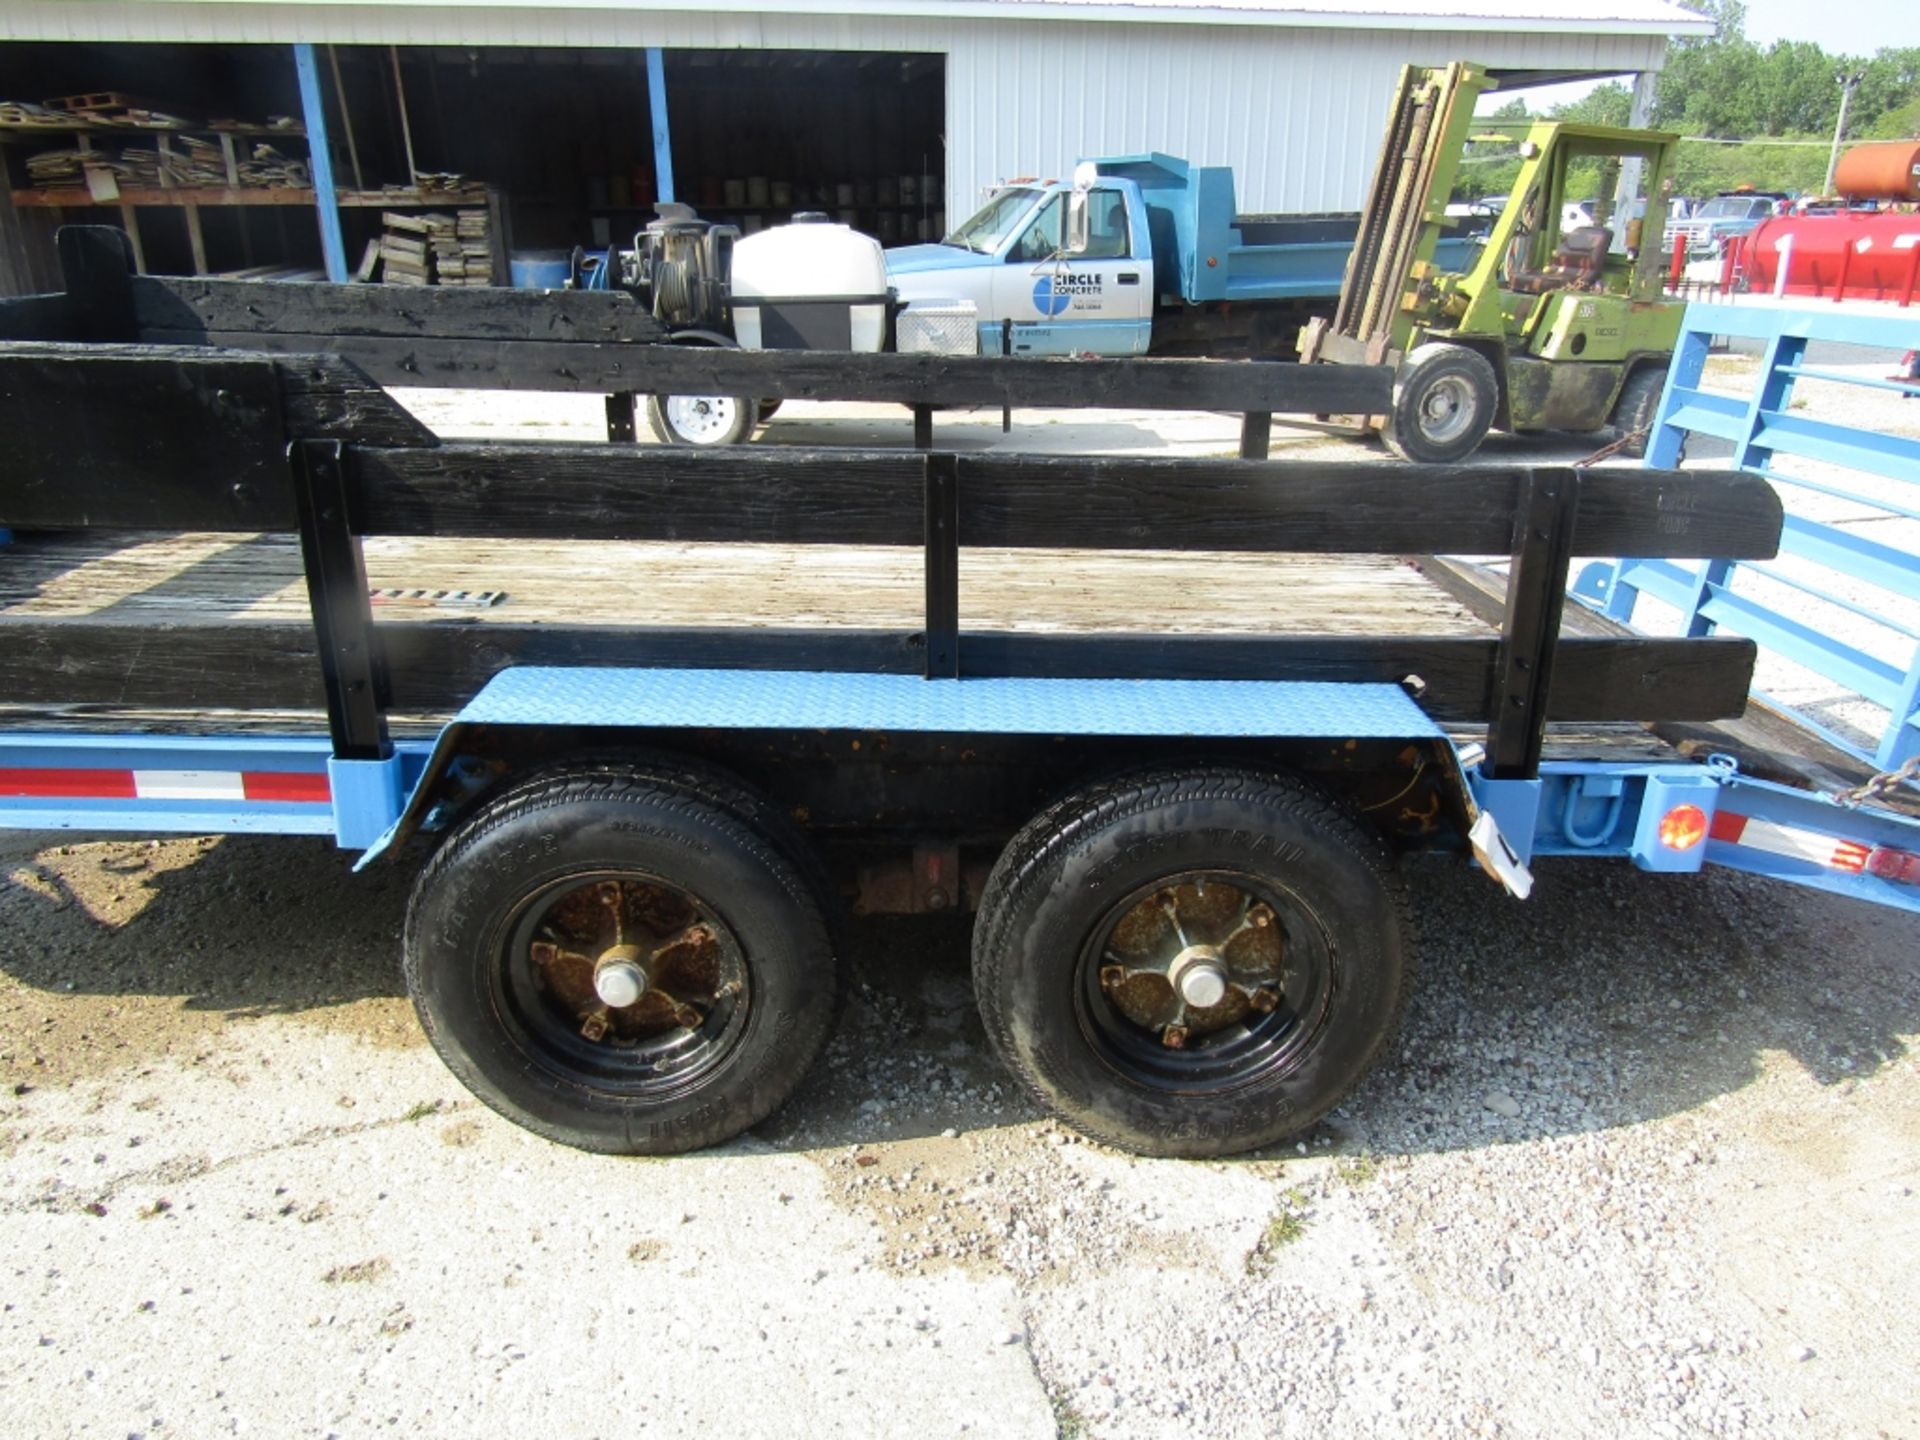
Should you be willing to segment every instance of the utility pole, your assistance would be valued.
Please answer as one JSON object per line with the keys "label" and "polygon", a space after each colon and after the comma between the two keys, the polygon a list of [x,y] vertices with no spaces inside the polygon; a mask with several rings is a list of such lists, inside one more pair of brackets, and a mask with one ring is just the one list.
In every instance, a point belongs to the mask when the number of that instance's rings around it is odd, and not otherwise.
{"label": "utility pole", "polygon": [[1833,194],[1834,178],[1852,96],[1863,77],[1862,71],[1853,73],[1841,72],[1836,74],[1836,82],[1842,86],[1842,96],[1829,161],[1821,191],[1822,198],[1829,197]]}

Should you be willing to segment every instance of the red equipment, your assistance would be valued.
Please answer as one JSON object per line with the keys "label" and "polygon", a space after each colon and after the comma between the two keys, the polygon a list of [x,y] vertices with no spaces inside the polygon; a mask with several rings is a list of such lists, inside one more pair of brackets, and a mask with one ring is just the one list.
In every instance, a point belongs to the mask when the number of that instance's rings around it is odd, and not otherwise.
{"label": "red equipment", "polygon": [[1891,301],[1908,306],[1920,298],[1920,213],[1860,212],[1817,216],[1773,217],[1728,244],[1721,282],[1729,288],[1790,296]]}

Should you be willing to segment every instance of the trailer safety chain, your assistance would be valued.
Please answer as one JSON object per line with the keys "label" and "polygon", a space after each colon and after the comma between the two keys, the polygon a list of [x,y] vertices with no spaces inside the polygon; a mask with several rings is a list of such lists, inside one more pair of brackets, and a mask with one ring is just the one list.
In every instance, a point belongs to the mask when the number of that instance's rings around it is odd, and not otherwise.
{"label": "trailer safety chain", "polygon": [[1586,468],[1611,457],[1636,444],[1645,440],[1650,433],[1651,426],[1645,426],[1626,433],[1584,458],[1573,462],[1573,468]]}
{"label": "trailer safety chain", "polygon": [[1850,808],[1889,795],[1898,785],[1920,783],[1920,753],[1916,753],[1896,769],[1881,772],[1860,785],[1833,797],[1837,803]]}

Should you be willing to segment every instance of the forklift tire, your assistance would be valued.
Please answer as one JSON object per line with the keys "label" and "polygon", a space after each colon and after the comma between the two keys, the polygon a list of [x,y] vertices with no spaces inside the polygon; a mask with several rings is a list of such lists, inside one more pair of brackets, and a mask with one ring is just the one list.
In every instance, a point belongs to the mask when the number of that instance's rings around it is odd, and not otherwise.
{"label": "forklift tire", "polygon": [[1459,344],[1429,343],[1417,347],[1404,358],[1395,377],[1392,404],[1381,435],[1390,449],[1401,458],[1415,463],[1450,464],[1462,462],[1476,451],[1492,424],[1498,401],[1498,381],[1492,365],[1481,353]]}
{"label": "forklift tire", "polygon": [[656,438],[663,444],[702,447],[717,447],[744,443],[751,437],[759,422],[759,407],[756,401],[740,397],[718,396],[650,396],[645,400],[649,425]]}
{"label": "forklift tire", "polygon": [[1404,893],[1382,840],[1305,783],[1279,775],[1202,765],[1144,771],[1085,789],[1051,806],[1022,829],[997,861],[984,890],[972,948],[976,996],[988,1036],[1021,1085],[1059,1118],[1097,1140],[1141,1154],[1195,1158],[1236,1153],[1276,1143],[1309,1127],[1364,1076],[1398,1026],[1414,971]]}
{"label": "forklift tire", "polygon": [[620,1154],[679,1153],[728,1140],[772,1114],[796,1087],[828,1037],[840,992],[838,968],[815,888],[775,815],[742,788],[696,767],[583,765],[532,778],[478,811],[440,848],[417,883],[406,921],[404,976],[426,1034],[456,1077],[489,1107],[533,1132],[579,1149]]}
{"label": "forklift tire", "polygon": [[1630,458],[1644,458],[1651,436],[1651,429],[1666,382],[1669,367],[1663,364],[1643,366],[1628,377],[1614,406],[1611,422],[1615,434],[1623,439],[1638,433],[1638,437],[1623,445],[1619,453]]}

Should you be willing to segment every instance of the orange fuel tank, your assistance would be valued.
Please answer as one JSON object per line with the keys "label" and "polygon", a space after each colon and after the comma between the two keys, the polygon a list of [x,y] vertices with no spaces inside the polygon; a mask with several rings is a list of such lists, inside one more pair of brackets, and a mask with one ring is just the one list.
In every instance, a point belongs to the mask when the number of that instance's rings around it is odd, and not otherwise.
{"label": "orange fuel tank", "polygon": [[1854,212],[1830,215],[1770,218],[1728,246],[1723,282],[1756,292],[1835,299],[1860,299],[1911,305],[1920,302],[1920,214]]}
{"label": "orange fuel tank", "polygon": [[1857,200],[1874,199],[1894,201],[1920,201],[1920,141],[1905,140],[1857,145],[1841,155],[1835,174],[1835,193]]}

